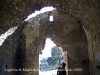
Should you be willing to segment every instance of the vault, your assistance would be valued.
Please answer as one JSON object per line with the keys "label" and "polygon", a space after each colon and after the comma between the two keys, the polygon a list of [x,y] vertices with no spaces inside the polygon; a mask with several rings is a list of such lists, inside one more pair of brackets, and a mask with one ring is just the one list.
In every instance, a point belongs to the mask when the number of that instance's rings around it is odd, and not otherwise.
{"label": "vault", "polygon": [[[24,58],[23,60],[24,62],[19,61],[18,64],[21,64],[13,67],[20,67],[20,66],[25,68],[38,69],[39,64],[37,59],[39,58],[39,52],[41,51],[41,47],[43,50],[44,46],[44,40],[49,37],[53,41],[59,46],[63,48],[64,52],[66,53],[67,50],[68,57],[68,61],[65,62],[68,62],[68,68],[73,68],[71,69],[78,68],[82,68],[83,71],[78,72],[76,71],[72,72],[68,72],[69,75],[72,74],[90,75],[89,74],[89,61],[88,52],[87,39],[84,31],[82,27],[79,22],[78,22],[76,18],[69,14],[63,14],[59,13],[55,10],[51,12],[55,15],[54,16],[54,21],[52,22],[49,21],[49,14],[50,12],[47,12],[43,14],[38,15],[34,18],[30,19],[27,24],[22,24],[23,28],[21,31],[19,39],[18,39],[16,40],[17,46],[20,50],[22,54],[20,57]],[[28,74],[38,74],[38,73],[37,69],[35,72],[28,72]],[[17,60],[18,59],[20,58],[17,56],[20,52],[16,53]],[[22,72],[23,75],[23,73],[27,75],[27,73]],[[16,59],[15,62],[17,62]],[[18,51],[17,49],[15,50]],[[20,27],[19,28],[20,30]],[[18,41],[19,40],[19,43]],[[15,46],[16,48],[16,45]],[[26,65],[23,65],[24,64]]]}
{"label": "vault", "polygon": [[[74,67],[82,65],[87,66],[88,60],[89,59],[84,59],[80,57],[83,57],[88,58],[88,52],[89,54],[90,75],[96,75],[100,74],[100,58],[99,60],[100,54],[100,17],[100,9],[99,11],[100,4],[99,6],[100,2],[99,0],[66,0],[68,1],[62,0],[14,0],[16,1],[8,0],[10,1],[3,0],[1,1],[0,2],[0,25],[0,34],[2,34],[6,32],[7,30],[11,28],[19,25],[19,26],[15,33],[7,38],[3,45],[0,48],[0,59],[1,65],[0,71],[1,75],[8,75],[8,73],[4,71],[4,68],[8,68],[12,67],[18,68],[18,66],[20,66],[30,68],[35,68],[35,65],[37,69],[38,68],[38,64],[36,60],[38,56],[38,53],[42,45],[42,41],[46,38],[49,37],[58,45],[62,47],[66,52],[67,49],[68,53],[69,67]],[[38,25],[39,26],[33,25],[35,21],[29,22],[23,22],[27,17],[30,14],[36,10],[40,10],[40,9],[45,6],[52,6],[57,8],[57,11],[53,11],[55,16],[54,17],[54,22],[50,22],[48,21],[48,17],[43,18],[39,21]],[[33,74],[35,75],[39,73],[37,72],[22,72],[22,74],[26,75],[31,74],[29,75]],[[15,74],[21,75],[20,71],[16,73],[9,73],[10,74],[14,75]],[[70,72],[69,75],[72,74],[78,74],[75,72]],[[88,72],[82,72],[83,75],[84,73],[89,75]],[[82,64],[77,62],[81,62],[82,60]],[[22,57],[18,57],[18,54],[20,56]],[[87,71],[87,69],[89,68],[85,67]],[[88,49],[87,47],[88,44]],[[77,54],[72,54],[75,53]],[[83,54],[85,53],[86,55]],[[76,56],[79,55],[81,56]],[[36,63],[31,63],[34,62]],[[84,32],[85,30],[85,34]],[[31,31],[31,35],[30,33]]]}

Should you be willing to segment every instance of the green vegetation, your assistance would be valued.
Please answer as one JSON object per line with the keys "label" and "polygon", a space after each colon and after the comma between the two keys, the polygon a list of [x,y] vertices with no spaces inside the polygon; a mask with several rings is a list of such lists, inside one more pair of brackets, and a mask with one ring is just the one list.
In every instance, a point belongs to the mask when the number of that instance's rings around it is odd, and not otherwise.
{"label": "green vegetation", "polygon": [[64,60],[64,56],[62,51],[58,46],[54,46],[51,50],[51,57],[49,57],[46,59],[41,60],[40,69],[40,71],[47,71],[55,69],[57,69],[58,65],[60,65],[63,60]]}

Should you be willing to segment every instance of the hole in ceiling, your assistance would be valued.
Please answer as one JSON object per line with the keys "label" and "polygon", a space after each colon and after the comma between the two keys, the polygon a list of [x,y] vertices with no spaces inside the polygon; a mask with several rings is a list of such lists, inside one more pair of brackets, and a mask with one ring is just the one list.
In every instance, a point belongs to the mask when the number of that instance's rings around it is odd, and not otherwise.
{"label": "hole in ceiling", "polygon": [[1,46],[7,37],[14,33],[18,26],[11,28],[3,34],[0,36],[0,46]]}
{"label": "hole in ceiling", "polygon": [[49,7],[50,6],[46,7],[43,7],[40,11],[36,11],[33,13],[29,15],[27,19],[24,20],[27,21],[32,18],[35,17],[35,16],[40,14],[43,13],[50,11],[54,11],[52,10],[57,9],[51,6]]}

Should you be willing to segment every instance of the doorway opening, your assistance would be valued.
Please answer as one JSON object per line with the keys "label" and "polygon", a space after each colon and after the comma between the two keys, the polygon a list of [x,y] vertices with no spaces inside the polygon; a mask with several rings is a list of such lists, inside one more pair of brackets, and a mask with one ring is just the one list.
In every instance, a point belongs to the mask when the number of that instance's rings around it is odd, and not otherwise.
{"label": "doorway opening", "polygon": [[41,53],[40,55],[39,53],[39,75],[42,75],[47,74],[54,75],[52,74],[56,75],[57,70],[60,65],[61,67],[61,63],[64,62],[65,56],[64,58],[64,54],[62,48],[57,46],[50,38],[47,38],[45,41],[45,46]]}

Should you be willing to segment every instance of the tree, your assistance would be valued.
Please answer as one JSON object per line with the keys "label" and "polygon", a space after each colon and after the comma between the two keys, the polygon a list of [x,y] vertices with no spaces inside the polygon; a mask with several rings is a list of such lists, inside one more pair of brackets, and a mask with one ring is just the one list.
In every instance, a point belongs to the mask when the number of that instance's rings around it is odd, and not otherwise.
{"label": "tree", "polygon": [[61,50],[58,46],[54,46],[51,50],[51,54],[53,58],[59,58],[63,56],[63,54]]}
{"label": "tree", "polygon": [[48,57],[47,60],[48,64],[51,65],[53,60],[53,58],[52,57]]}
{"label": "tree", "polygon": [[60,65],[61,62],[59,61],[64,59],[63,58],[64,56],[62,51],[58,46],[54,46],[51,50],[51,53],[52,57],[57,64],[58,61]]}
{"label": "tree", "polygon": [[40,67],[40,71],[47,71],[49,68],[49,66],[47,62],[47,61],[48,60],[43,58],[40,62],[41,62]]}
{"label": "tree", "polygon": [[50,56],[47,60],[48,64],[52,66],[54,66],[56,63],[55,59],[51,57]]}
{"label": "tree", "polygon": [[63,54],[61,50],[58,46],[54,46],[51,50],[51,56],[53,57],[49,57],[47,60],[48,64],[53,66],[57,64],[60,64],[60,60],[63,60],[64,55]]}

